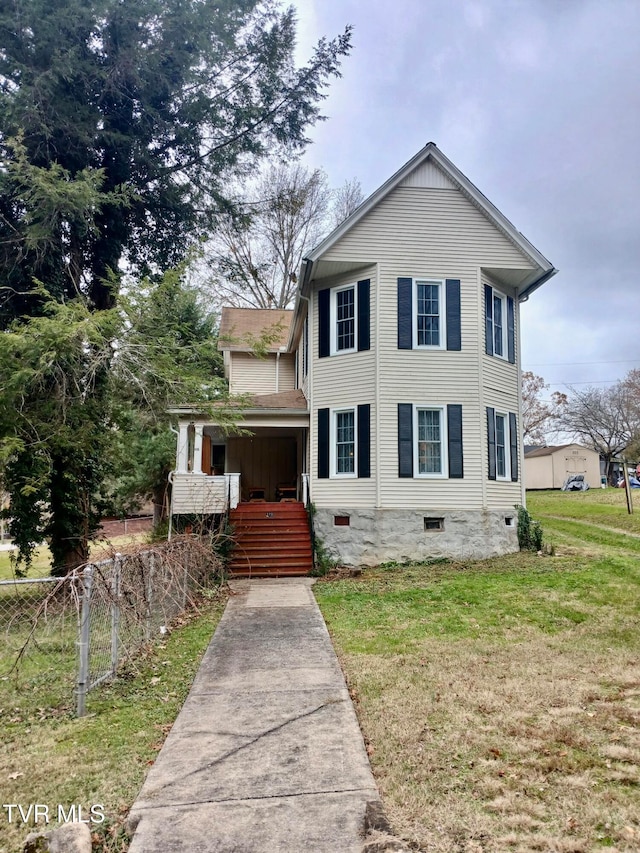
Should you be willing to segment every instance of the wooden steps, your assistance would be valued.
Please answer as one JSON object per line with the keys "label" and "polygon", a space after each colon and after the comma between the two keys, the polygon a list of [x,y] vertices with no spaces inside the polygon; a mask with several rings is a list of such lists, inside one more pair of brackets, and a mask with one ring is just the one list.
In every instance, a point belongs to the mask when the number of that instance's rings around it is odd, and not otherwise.
{"label": "wooden steps", "polygon": [[236,577],[275,577],[308,575],[312,567],[312,548],[307,513],[302,502],[256,502],[242,503],[230,513],[230,522],[233,527],[235,544],[231,554],[229,574]]}

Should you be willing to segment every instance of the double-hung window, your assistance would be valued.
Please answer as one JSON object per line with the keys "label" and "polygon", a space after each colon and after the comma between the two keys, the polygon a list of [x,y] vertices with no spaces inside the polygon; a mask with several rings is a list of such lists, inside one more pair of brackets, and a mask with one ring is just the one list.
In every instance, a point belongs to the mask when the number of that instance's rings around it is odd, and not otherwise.
{"label": "double-hung window", "polygon": [[355,286],[351,286],[335,290],[333,294],[335,302],[334,319],[334,352],[354,351],[355,347],[356,298]]}
{"label": "double-hung window", "polygon": [[445,349],[451,351],[460,351],[462,347],[461,326],[461,279],[443,279],[424,277],[398,277],[397,282],[397,315],[398,349],[403,350]]}
{"label": "double-hung window", "polygon": [[510,475],[508,451],[509,445],[509,424],[507,415],[496,412],[495,416],[496,458],[496,473],[497,479],[508,479]]}
{"label": "double-hung window", "polygon": [[318,292],[318,357],[323,358],[348,353],[366,351],[370,349],[370,279],[364,279],[353,283],[323,289]]}
{"label": "double-hung window", "polygon": [[505,297],[501,294],[493,292],[493,339],[494,355],[505,358],[506,353],[506,322]]}
{"label": "double-hung window", "polygon": [[501,412],[489,406],[487,410],[488,468],[488,476],[490,480],[509,480],[514,482],[518,480],[518,430],[516,413],[510,412]]}
{"label": "double-hung window", "polygon": [[414,451],[416,456],[415,465],[415,470],[418,476],[442,476],[445,471],[445,453],[443,419],[443,408],[427,408],[415,407],[415,414],[416,425],[414,434],[416,438]]}
{"label": "double-hung window", "polygon": [[442,339],[443,295],[443,282],[436,280],[416,280],[414,285],[415,323],[415,339],[417,347],[431,347],[440,348]]}
{"label": "double-hung window", "polygon": [[317,432],[318,478],[354,478],[363,479],[371,477],[371,405],[366,403],[354,406],[331,409],[325,408],[318,409]]}
{"label": "double-hung window", "polygon": [[462,479],[464,475],[463,464],[462,407],[459,403],[444,406],[398,403],[398,477],[403,478],[439,478]]}
{"label": "double-hung window", "polygon": [[338,411],[334,412],[335,424],[335,475],[355,475],[356,444],[355,423],[355,413],[353,409]]}
{"label": "double-hung window", "polygon": [[511,363],[515,363],[515,303],[513,298],[505,295],[486,283],[484,289],[485,343],[485,350],[488,355],[507,360]]}

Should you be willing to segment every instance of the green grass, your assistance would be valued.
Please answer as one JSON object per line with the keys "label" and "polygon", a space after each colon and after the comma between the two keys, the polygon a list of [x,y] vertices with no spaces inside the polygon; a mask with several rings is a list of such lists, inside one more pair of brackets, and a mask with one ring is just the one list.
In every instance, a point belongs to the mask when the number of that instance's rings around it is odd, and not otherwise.
{"label": "green grass", "polygon": [[627,510],[625,492],[621,489],[608,488],[606,489],[593,489],[586,492],[534,491],[527,493],[527,507],[534,518],[547,519],[551,516],[555,516],[603,525],[607,527],[640,535],[640,490],[632,490],[632,499],[636,510],[630,515]]}
{"label": "green grass", "polygon": [[417,850],[515,853],[533,850],[586,853],[613,845],[620,852],[640,850],[640,821],[637,808],[640,775],[640,566],[636,516],[627,516],[624,495],[612,489],[585,493],[533,493],[526,503],[556,551],[554,556],[523,553],[473,563],[393,564],[365,570],[359,578],[320,581],[313,587],[345,671],[386,808],[396,831]]}
{"label": "green grass", "polygon": [[[91,805],[102,804],[108,820],[95,841],[94,851],[126,849],[110,837],[109,828],[117,836],[119,825],[137,795],[149,766],[153,761],[187,694],[200,661],[226,604],[224,595],[204,600],[199,614],[183,618],[164,642],[157,645],[145,657],[138,659],[111,684],[101,686],[88,694],[87,716],[78,720],[74,716],[73,670],[69,679],[68,660],[63,657],[48,658],[48,670],[28,668],[0,680],[0,720],[3,748],[0,752],[0,772],[4,802],[56,804],[82,803],[86,812]],[[7,823],[5,812],[0,811],[0,853],[19,850],[30,828]],[[63,682],[64,690],[57,693],[57,704],[50,704],[51,687],[57,679]]]}
{"label": "green grass", "polygon": [[[50,573],[50,562],[51,556],[48,547],[44,545],[36,549],[32,566],[28,574],[29,577],[47,577]],[[14,571],[11,561],[11,551],[0,551],[0,580],[6,580],[13,579],[14,575]]]}

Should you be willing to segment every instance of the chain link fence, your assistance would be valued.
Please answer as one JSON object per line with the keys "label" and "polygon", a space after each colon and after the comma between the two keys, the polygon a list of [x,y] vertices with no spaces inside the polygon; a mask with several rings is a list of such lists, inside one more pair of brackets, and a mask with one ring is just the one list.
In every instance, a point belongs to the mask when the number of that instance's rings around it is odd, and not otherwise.
{"label": "chain link fence", "polygon": [[77,657],[78,609],[81,592],[75,579],[41,578],[0,581],[0,705],[14,717],[18,717],[26,697],[37,696],[37,705],[42,709],[67,705],[73,697]]}
{"label": "chain link fence", "polygon": [[84,566],[62,579],[17,580],[0,582],[0,632],[6,640],[0,651],[0,679],[11,682],[15,689],[38,689],[48,684],[41,704],[67,702],[74,691],[77,716],[86,713],[86,694],[104,681],[114,677],[124,662],[134,659],[141,649],[165,633],[169,625],[184,611],[194,607],[204,590],[220,583],[224,565],[210,542],[195,536],[180,536],[158,546],[141,548]]}

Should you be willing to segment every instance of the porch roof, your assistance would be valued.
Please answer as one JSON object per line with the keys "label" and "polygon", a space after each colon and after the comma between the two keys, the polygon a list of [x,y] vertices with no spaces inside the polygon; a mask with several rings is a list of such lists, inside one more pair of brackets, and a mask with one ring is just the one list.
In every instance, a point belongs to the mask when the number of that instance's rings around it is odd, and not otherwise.
{"label": "porch roof", "polygon": [[248,401],[247,409],[283,409],[308,410],[308,404],[305,396],[301,389],[268,394],[250,395]]}
{"label": "porch roof", "polygon": [[[243,425],[247,425],[247,417],[252,415],[259,416],[261,422],[265,417],[294,416],[305,418],[308,414],[308,402],[302,390],[298,389],[276,393],[248,395],[244,396],[244,405],[240,406],[236,404],[234,408],[237,418]],[[211,422],[211,416],[205,416],[200,408],[193,405],[183,405],[170,408],[169,412],[182,418],[188,417]]]}

